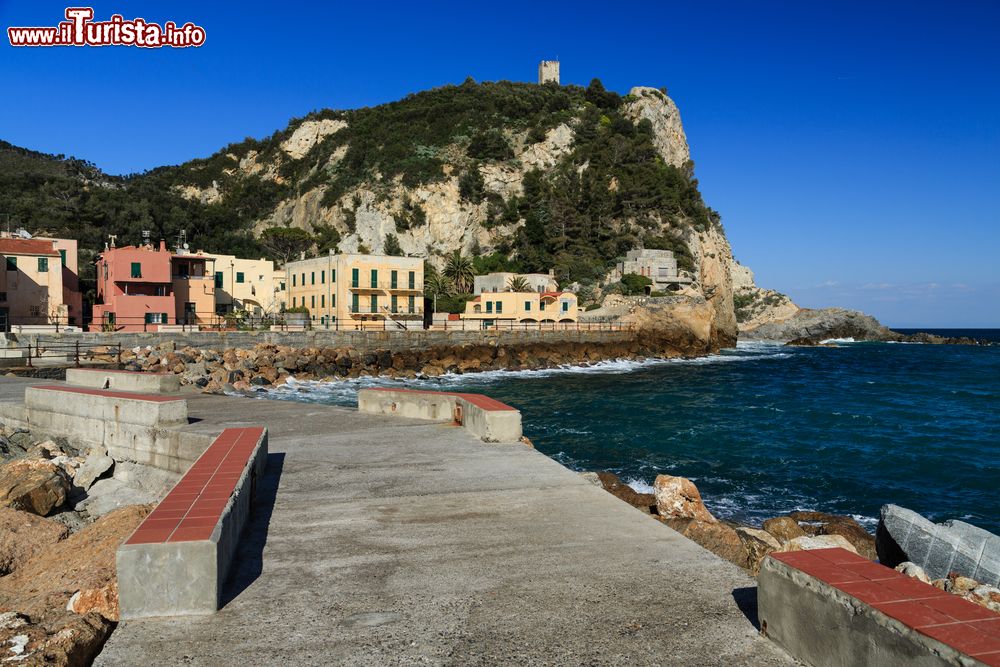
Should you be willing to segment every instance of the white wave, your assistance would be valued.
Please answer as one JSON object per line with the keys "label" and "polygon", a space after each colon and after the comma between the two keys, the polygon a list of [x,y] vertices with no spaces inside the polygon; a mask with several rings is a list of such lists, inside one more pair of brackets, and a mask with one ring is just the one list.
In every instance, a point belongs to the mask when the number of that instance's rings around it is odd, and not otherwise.
{"label": "white wave", "polygon": [[637,478],[629,478],[623,481],[636,492],[646,494],[654,494],[654,487],[642,480]]}
{"label": "white wave", "polygon": [[852,337],[847,337],[843,338],[833,338],[821,340],[819,344],[836,344],[853,343],[858,342]]}

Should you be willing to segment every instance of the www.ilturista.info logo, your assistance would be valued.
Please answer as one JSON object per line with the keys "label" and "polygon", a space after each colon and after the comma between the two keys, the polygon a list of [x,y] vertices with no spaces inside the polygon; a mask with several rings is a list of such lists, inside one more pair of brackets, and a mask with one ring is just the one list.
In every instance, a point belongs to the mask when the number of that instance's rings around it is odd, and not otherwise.
{"label": "www.ilturista.info logo", "polygon": [[78,46],[133,46],[147,48],[170,47],[198,47],[205,43],[206,35],[205,29],[189,22],[179,27],[171,20],[162,25],[147,22],[141,18],[126,20],[119,14],[112,15],[109,21],[93,22],[94,12],[91,7],[72,7],[65,10],[66,21],[61,21],[56,27],[7,27],[10,44],[15,47]]}

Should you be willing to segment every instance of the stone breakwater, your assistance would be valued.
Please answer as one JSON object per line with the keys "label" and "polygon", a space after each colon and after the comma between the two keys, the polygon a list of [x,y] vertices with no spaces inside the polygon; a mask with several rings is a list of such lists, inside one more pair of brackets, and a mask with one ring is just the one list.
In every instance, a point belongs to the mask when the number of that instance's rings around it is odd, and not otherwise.
{"label": "stone breakwater", "polygon": [[[296,380],[317,380],[379,376],[406,378],[434,377],[449,373],[466,373],[496,370],[527,370],[551,368],[567,365],[584,365],[607,360],[698,356],[713,351],[695,339],[661,339],[654,336],[635,335],[604,340],[496,343],[472,343],[399,349],[313,346],[303,347],[265,343],[246,348],[215,349],[189,346],[180,348],[170,342],[121,350],[120,365],[125,370],[149,372],[167,372],[179,375],[183,384],[195,386],[207,393],[222,393],[280,386],[293,376]],[[119,361],[111,348],[98,347],[87,355],[91,361],[114,363]]]}
{"label": "stone breakwater", "polygon": [[[762,561],[769,553],[840,547],[872,560],[880,560],[876,539],[851,517],[812,511],[799,511],[765,520],[759,529],[716,519],[704,504],[696,485],[686,478],[660,474],[654,482],[654,493],[638,493],[611,472],[585,472],[584,477],[620,499],[677,531],[706,549],[748,571],[755,576],[759,573]],[[910,561],[888,563],[898,571],[996,612],[1000,613],[1000,588],[974,580],[966,572],[950,571],[936,579],[931,579],[922,567]]]}

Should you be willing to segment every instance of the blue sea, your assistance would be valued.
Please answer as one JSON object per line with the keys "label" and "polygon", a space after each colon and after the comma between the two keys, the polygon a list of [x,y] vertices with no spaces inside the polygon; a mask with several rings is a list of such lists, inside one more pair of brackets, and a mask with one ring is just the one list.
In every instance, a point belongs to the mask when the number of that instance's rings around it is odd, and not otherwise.
{"label": "blue sea", "polygon": [[[718,355],[688,360],[612,361],[584,368],[454,375],[408,382],[369,378],[328,383],[297,382],[265,394],[269,398],[354,406],[358,388],[368,386],[406,386],[485,393],[521,409],[525,431],[539,450],[575,470],[613,470],[638,490],[647,490],[659,472],[688,477],[696,483],[708,508],[719,517],[750,524],[795,510],[809,509],[853,516],[871,530],[884,503],[900,504],[937,521],[956,517],[1000,534],[1000,346],[986,347],[840,342],[833,348],[792,348],[770,343],[743,343]],[[931,330],[949,336],[966,335],[1000,342],[1000,330]]]}

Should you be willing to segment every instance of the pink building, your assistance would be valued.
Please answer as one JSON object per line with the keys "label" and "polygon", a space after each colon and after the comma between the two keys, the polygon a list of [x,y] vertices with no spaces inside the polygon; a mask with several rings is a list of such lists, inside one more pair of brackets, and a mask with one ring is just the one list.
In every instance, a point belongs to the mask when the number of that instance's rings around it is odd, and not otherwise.
{"label": "pink building", "polygon": [[196,255],[174,255],[169,252],[164,241],[160,241],[159,248],[151,245],[107,248],[96,261],[97,291],[90,330],[133,331],[157,331],[162,324],[203,324],[208,314],[214,313],[214,275],[207,265],[213,259]]}

